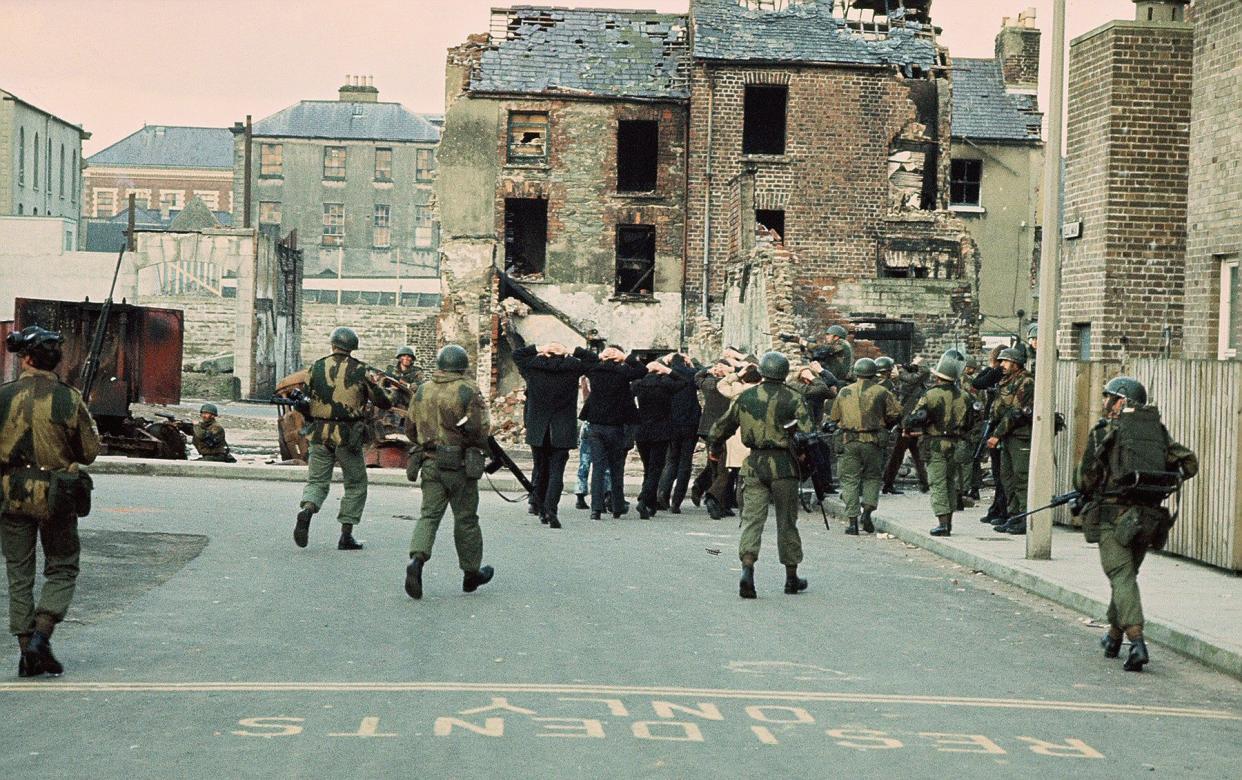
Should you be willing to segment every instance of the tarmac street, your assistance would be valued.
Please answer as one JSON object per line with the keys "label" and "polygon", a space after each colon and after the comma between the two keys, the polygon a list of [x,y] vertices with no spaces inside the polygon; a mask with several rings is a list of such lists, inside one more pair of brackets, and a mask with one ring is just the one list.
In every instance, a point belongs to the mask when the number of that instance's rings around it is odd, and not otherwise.
{"label": "tarmac street", "polygon": [[1098,649],[1101,628],[1058,606],[893,538],[844,536],[837,522],[828,533],[818,515],[801,517],[808,591],[786,596],[771,523],[758,567],[758,600],[739,600],[736,520],[711,521],[703,510],[593,522],[564,502],[561,531],[544,528],[524,507],[483,494],[484,561],[496,567],[496,579],[473,594],[463,594],[448,519],[442,525],[420,602],[407,598],[401,586],[419,493],[405,486],[372,485],[358,553],[336,551],[338,485],[312,525],[310,547],[295,548],[291,534],[301,486],[294,482],[100,475],[92,515],[83,520],[83,571],[74,608],[52,641],[68,672],[59,679],[20,680],[14,642],[0,671],[0,752],[12,777],[371,777],[413,773],[430,777],[961,776],[1119,777],[1146,770],[1174,777],[1237,777],[1242,761],[1242,682],[1154,644],[1147,672],[1127,673]]}

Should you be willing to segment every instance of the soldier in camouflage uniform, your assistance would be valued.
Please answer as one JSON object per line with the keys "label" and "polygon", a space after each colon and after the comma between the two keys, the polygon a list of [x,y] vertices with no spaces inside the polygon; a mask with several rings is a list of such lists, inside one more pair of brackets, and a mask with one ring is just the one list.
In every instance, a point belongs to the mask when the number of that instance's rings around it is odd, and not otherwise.
{"label": "soldier in camouflage uniform", "polygon": [[[19,677],[63,674],[63,667],[53,655],[50,641],[55,625],[63,620],[74,594],[79,565],[78,515],[89,510],[89,479],[78,467],[94,461],[101,447],[94,422],[78,391],[60,381],[54,370],[61,360],[60,334],[32,326],[9,336],[8,350],[20,354],[22,370],[18,380],[0,386],[0,488],[4,514],[0,514],[0,542],[7,567],[10,631],[19,638]],[[34,599],[37,540],[43,545],[45,582],[36,607]]]}
{"label": "soldier in camouflage uniform", "polygon": [[898,390],[894,377],[895,360],[888,356],[881,356],[874,359],[877,370],[877,377],[878,383],[886,389],[896,394]]}
{"label": "soldier in camouflage uniform", "polygon": [[743,598],[755,598],[754,567],[760,548],[769,505],[774,505],[776,513],[778,557],[786,569],[785,594],[795,594],[806,589],[807,581],[796,574],[803,555],[800,536],[796,528],[799,476],[792,449],[794,431],[808,432],[812,430],[811,418],[802,394],[784,384],[790,369],[788,359],[778,352],[767,352],[760,361],[758,368],[763,381],[741,393],[709,431],[708,441],[721,445],[737,430],[749,451],[740,471],[744,486],[741,513],[743,526],[738,549],[743,570],[738,593]]}
{"label": "soldier in camouflage uniform", "polygon": [[830,372],[839,380],[844,381],[849,374],[854,364],[854,353],[852,344],[847,340],[848,332],[843,325],[833,325],[827,329],[824,345],[813,351],[812,356],[823,368]]}
{"label": "soldier in camouflage uniform", "polygon": [[958,500],[957,509],[963,510],[974,506],[978,497],[978,463],[973,457],[983,430],[983,411],[985,404],[983,393],[973,387],[972,381],[978,371],[979,363],[976,358],[968,358],[965,363],[959,385],[963,390],[968,406],[968,412],[966,428],[957,447],[956,455]]}
{"label": "soldier in camouflage uniform", "polygon": [[[902,410],[895,396],[877,382],[875,361],[863,357],[855,363],[852,370],[858,381],[841,390],[834,404],[830,418],[839,428],[840,454],[838,458],[842,496],[850,522],[845,534],[859,535],[859,522],[868,534],[875,530],[870,516],[878,506],[888,429],[900,421]],[[860,496],[862,509],[860,518]]]}
{"label": "soldier in camouflage uniform", "polygon": [[[999,448],[1001,453],[1001,478],[1008,501],[1008,517],[1026,512],[1028,472],[1032,432],[1031,423],[1035,387],[1033,377],[1024,370],[1025,352],[1019,347],[1003,349],[999,357],[1004,376],[1000,383],[992,411],[992,431],[987,443],[988,448]],[[1026,522],[1024,518],[1011,523],[1006,519],[995,526],[995,531],[1020,535],[1026,534]]]}
{"label": "soldier in camouflage uniform", "polygon": [[423,370],[415,363],[416,357],[415,352],[412,347],[406,345],[397,350],[395,357],[395,364],[389,367],[387,373],[404,383],[412,388],[424,382]]}
{"label": "soldier in camouflage uniform", "polygon": [[967,423],[969,407],[966,395],[957,384],[962,370],[962,363],[946,353],[932,372],[936,384],[925,393],[905,422],[905,427],[918,435],[920,449],[928,470],[932,508],[939,524],[929,532],[934,536],[951,536],[952,515],[958,504],[958,467],[956,459]]}
{"label": "soldier in camouflage uniform", "polygon": [[366,415],[368,403],[385,410],[392,406],[392,398],[370,376],[366,365],[349,355],[359,346],[356,334],[350,328],[338,327],[331,335],[332,354],[317,360],[310,369],[307,385],[309,412],[306,430],[310,440],[308,475],[294,532],[295,543],[300,547],[307,547],[310,519],[322,506],[328,495],[334,463],[340,465],[344,480],[344,490],[338,514],[341,529],[338,550],[358,550],[364,546],[353,538],[353,526],[360,522],[367,495],[367,477],[364,454],[372,430]]}
{"label": "soldier in camouflage uniform", "polygon": [[478,386],[464,376],[469,367],[468,355],[462,347],[450,343],[438,352],[436,369],[430,380],[420,386],[407,412],[407,430],[413,444],[407,474],[412,480],[421,473],[422,510],[412,536],[404,588],[411,598],[421,599],[423,590],[422,575],[424,565],[430,557],[439,525],[447,509],[451,506],[454,518],[454,539],[460,567],[463,572],[463,592],[473,592],[494,577],[494,567],[482,566],[483,542],[478,515],[478,479],[482,476],[485,452],[490,434],[489,416]]}
{"label": "soldier in camouflage uniform", "polygon": [[206,403],[200,407],[200,421],[193,423],[178,423],[177,427],[183,433],[191,437],[192,443],[202,460],[207,461],[233,463],[237,460],[231,454],[226,439],[225,428],[217,421],[218,409],[214,404]]}

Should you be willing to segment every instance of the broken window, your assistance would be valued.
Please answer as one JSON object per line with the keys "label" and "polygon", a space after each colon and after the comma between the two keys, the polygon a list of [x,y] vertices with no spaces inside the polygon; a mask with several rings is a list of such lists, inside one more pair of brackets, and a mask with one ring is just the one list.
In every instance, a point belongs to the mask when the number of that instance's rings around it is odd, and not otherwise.
{"label": "broken window", "polygon": [[338,203],[325,203],[323,213],[323,223],[322,246],[342,246],[344,231],[344,204]]}
{"label": "broken window", "polygon": [[770,154],[779,155],[785,153],[787,87],[782,85],[746,85],[744,99],[743,154]]}
{"label": "broken window", "polygon": [[510,112],[508,131],[508,162],[516,163],[544,162],[547,158],[547,135],[549,120],[548,113]]}
{"label": "broken window", "polygon": [[775,231],[783,243],[785,236],[785,212],[782,210],[756,210],[755,215],[755,219],[757,224],[769,230]]}
{"label": "broken window", "polygon": [[623,192],[640,192],[653,191],[657,188],[658,152],[658,121],[627,120],[619,122],[617,136],[617,190]]}
{"label": "broken window", "polygon": [[267,144],[260,144],[260,177],[282,177],[283,165],[283,144]]}
{"label": "broken window", "polygon": [[505,270],[509,275],[522,276],[543,273],[546,257],[547,233],[547,199],[527,198],[506,198],[505,203],[504,226],[505,258]]}
{"label": "broken window", "polygon": [[328,146],[324,148],[323,163],[323,179],[344,179],[346,170],[346,148],[342,146]]}
{"label": "broken window", "polygon": [[654,287],[655,253],[655,227],[651,225],[618,225],[616,237],[616,293],[620,295],[638,295],[649,296],[653,294]]}
{"label": "broken window", "polygon": [[982,165],[982,160],[962,159],[953,159],[951,163],[950,188],[950,205],[971,206],[980,206],[980,200]]}

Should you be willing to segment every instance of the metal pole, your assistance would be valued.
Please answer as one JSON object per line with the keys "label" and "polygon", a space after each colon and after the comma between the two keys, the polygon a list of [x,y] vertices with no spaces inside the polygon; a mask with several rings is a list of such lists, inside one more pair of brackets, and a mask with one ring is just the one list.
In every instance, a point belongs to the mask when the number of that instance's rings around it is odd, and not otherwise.
{"label": "metal pole", "polygon": [[[1061,163],[1063,144],[1065,83],[1065,0],[1054,0],[1052,47],[1052,68],[1042,205],[1042,239],[1038,316],[1041,353],[1036,365],[1033,431],[1028,478],[1027,510],[1048,504],[1054,492],[1055,468],[1053,455],[1055,398],[1057,318],[1056,302],[1061,256],[1060,225]],[[1041,513],[1027,517],[1026,554],[1027,559],[1051,559],[1052,513]]]}
{"label": "metal pole", "polygon": [[252,116],[247,114],[245,123],[244,140],[244,149],[243,212],[243,228],[251,228],[252,188]]}

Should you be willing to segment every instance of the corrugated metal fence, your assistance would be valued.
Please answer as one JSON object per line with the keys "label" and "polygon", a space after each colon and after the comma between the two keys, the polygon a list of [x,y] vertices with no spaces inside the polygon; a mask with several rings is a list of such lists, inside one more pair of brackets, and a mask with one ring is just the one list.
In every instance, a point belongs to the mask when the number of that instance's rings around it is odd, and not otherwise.
{"label": "corrugated metal fence", "polygon": [[[1108,378],[1124,373],[1136,376],[1147,388],[1150,402],[1158,406],[1172,438],[1194,450],[1200,461],[1200,474],[1184,486],[1181,498],[1181,514],[1172,531],[1166,551],[1226,569],[1242,571],[1242,363],[1235,361],[1139,359],[1122,364],[1115,362],[1083,362],[1063,360],[1058,362],[1056,409],[1066,416],[1068,430],[1056,439],[1057,492],[1072,489],[1072,474],[1081,456],[1087,433],[1099,418],[1102,402],[1101,390]],[[1074,522],[1065,508],[1060,508],[1054,521],[1066,524]]]}

